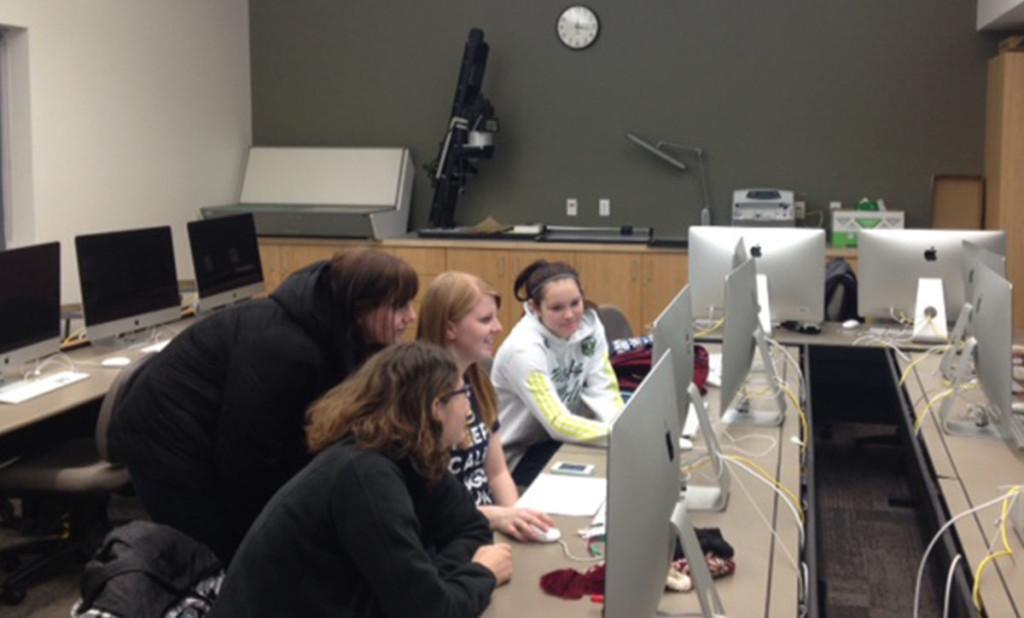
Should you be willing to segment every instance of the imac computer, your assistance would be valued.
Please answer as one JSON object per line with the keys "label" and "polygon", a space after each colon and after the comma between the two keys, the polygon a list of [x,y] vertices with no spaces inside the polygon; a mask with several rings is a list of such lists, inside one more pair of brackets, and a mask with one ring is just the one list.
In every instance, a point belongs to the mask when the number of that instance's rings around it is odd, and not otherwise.
{"label": "imac computer", "polygon": [[971,315],[975,298],[975,289],[974,282],[978,266],[983,265],[1005,278],[1007,274],[1005,257],[965,240],[962,242],[963,256],[962,265],[963,269],[964,301],[948,339],[949,344],[943,354],[940,363],[940,372],[945,379],[952,380],[955,356],[960,352],[960,348],[966,343],[965,339],[973,335],[973,330],[971,326]]}
{"label": "imac computer", "polygon": [[191,222],[187,225],[198,294],[196,305],[197,312],[205,312],[253,297],[264,292],[263,276],[253,214],[247,213],[242,215],[214,218]]}
{"label": "imac computer", "polygon": [[84,314],[87,333],[93,343],[123,337],[130,333],[178,319],[181,315],[179,294],[170,227],[160,227],[78,236],[75,239]]}
{"label": "imac computer", "polygon": [[17,372],[23,363],[54,353],[60,348],[60,244],[55,242],[15,249],[0,252],[0,361],[0,373]]}
{"label": "imac computer", "polygon": [[690,414],[695,417],[707,449],[707,455],[711,460],[715,485],[703,486],[688,482],[685,489],[688,508],[692,511],[721,511],[726,508],[729,496],[730,474],[721,456],[721,449],[699,390],[693,382],[694,364],[694,346],[693,325],[689,287],[684,287],[655,320],[652,332],[653,345],[652,362],[656,362],[668,352],[672,354],[676,391],[675,400],[680,418],[689,419]]}
{"label": "imac computer", "polygon": [[22,371],[23,364],[56,353],[60,347],[60,251],[58,242],[0,251],[0,360],[0,403],[16,404],[86,378],[88,374],[72,369],[48,373],[41,372],[46,362],[39,365],[32,371]]}
{"label": "imac computer", "polygon": [[966,300],[963,281],[964,261],[963,241],[968,241],[997,255],[1005,255],[1005,231],[939,230],[909,230],[863,230],[858,233],[858,269],[859,273],[858,312],[861,316],[914,322],[913,339],[923,342],[945,342],[947,338],[947,322],[957,316]]}
{"label": "imac computer", "polygon": [[[677,440],[682,424],[676,407],[663,404],[676,396],[672,353],[666,353],[658,360],[612,425],[607,456],[606,561],[604,618],[628,618],[654,616],[665,587],[665,581],[677,537],[683,542],[684,549],[699,557],[701,553],[680,501]],[[693,574],[703,610],[709,602],[717,614],[723,613],[704,560],[694,560],[691,567],[700,571]],[[705,608],[705,617],[712,614]]]}
{"label": "imac computer", "polygon": [[771,322],[794,321],[804,323],[821,323],[824,318],[825,232],[819,229],[753,228],[714,226],[694,226],[689,229],[689,277],[695,317],[717,319],[724,313],[724,277],[739,264],[734,263],[734,253],[738,242],[742,240],[746,249],[746,256],[754,258],[757,274],[766,276]]}
{"label": "imac computer", "polygon": [[940,408],[939,417],[945,432],[958,435],[986,435],[1005,439],[1017,449],[1024,449],[1024,425],[1021,418],[1015,418],[1012,407],[1012,284],[999,274],[986,266],[978,266],[975,271],[973,308],[970,319],[974,337],[969,337],[953,378],[953,388],[957,389],[965,384],[969,376],[969,366],[972,356],[978,381],[988,403],[975,411],[975,418],[964,421],[956,421],[948,418],[948,411],[953,398],[947,397]]}
{"label": "imac computer", "polygon": [[[786,405],[763,332],[758,321],[758,309],[754,258],[748,260],[725,276],[725,320],[722,345],[722,361],[720,399],[720,415],[723,423],[751,423],[762,425],[777,426],[783,422]],[[749,399],[740,393],[751,369],[755,352],[761,356],[776,406],[776,411],[751,411]],[[741,398],[737,406],[731,406],[739,394]]]}

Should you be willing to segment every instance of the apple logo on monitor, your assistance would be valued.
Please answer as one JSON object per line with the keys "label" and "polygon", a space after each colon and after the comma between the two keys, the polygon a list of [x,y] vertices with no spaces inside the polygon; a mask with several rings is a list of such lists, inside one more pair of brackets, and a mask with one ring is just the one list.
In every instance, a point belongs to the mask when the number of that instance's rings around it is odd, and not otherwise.
{"label": "apple logo on monitor", "polygon": [[937,249],[933,246],[924,251],[924,257],[926,261],[931,262],[935,262],[937,259]]}
{"label": "apple logo on monitor", "polygon": [[762,250],[760,245],[753,245],[750,250],[751,257],[758,258],[762,257]]}

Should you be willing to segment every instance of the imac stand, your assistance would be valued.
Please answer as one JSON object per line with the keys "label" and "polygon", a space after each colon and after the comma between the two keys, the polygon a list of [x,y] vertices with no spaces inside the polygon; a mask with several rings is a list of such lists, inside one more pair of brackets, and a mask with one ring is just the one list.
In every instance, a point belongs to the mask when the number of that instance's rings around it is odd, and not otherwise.
{"label": "imac stand", "polygon": [[687,483],[684,490],[689,510],[694,511],[714,511],[719,512],[725,510],[728,502],[731,475],[722,458],[722,452],[710,420],[699,390],[695,384],[690,383],[687,392],[700,426],[700,430],[707,448],[707,454],[711,460],[716,484],[711,486],[700,486]]}
{"label": "imac stand", "polygon": [[772,326],[769,299],[767,274],[756,274],[756,280],[757,300],[759,307],[758,317],[762,331],[767,336],[772,335]]}
{"label": "imac stand", "polygon": [[760,357],[772,389],[774,399],[777,407],[777,411],[751,411],[749,399],[741,392],[741,399],[736,406],[727,408],[723,414],[721,420],[723,424],[752,424],[762,426],[778,426],[782,424],[786,408],[785,394],[780,387],[781,382],[775,369],[764,332],[758,324],[753,335],[756,342],[756,350]]}
{"label": "imac stand", "polygon": [[1011,523],[1016,530],[1018,534],[1024,537],[1024,497],[1019,492],[1013,500],[1013,505],[1010,511],[1009,518]]}
{"label": "imac stand", "polygon": [[941,427],[948,435],[959,436],[1004,438],[997,423],[993,422],[988,408],[980,409],[978,418],[974,420],[956,420],[948,418],[954,400],[969,381],[971,372],[971,366],[977,344],[976,340],[970,338],[967,342],[954,371],[952,382],[953,393],[943,400],[938,412]]}
{"label": "imac stand", "polygon": [[715,587],[692,525],[689,520],[687,513],[688,507],[688,497],[683,496],[677,503],[671,517],[671,524],[675,532],[689,563],[692,582],[701,607],[701,614],[703,618],[727,618],[724,607]]}
{"label": "imac stand", "polygon": [[947,340],[947,327],[943,286],[941,278],[919,278],[912,334],[912,341],[922,343],[941,343]]}
{"label": "imac stand", "polygon": [[973,309],[972,303],[965,303],[962,307],[956,322],[948,340],[949,346],[944,352],[939,365],[941,374],[944,379],[949,380],[953,379],[955,360],[958,352],[957,348],[962,345],[967,324],[970,320]]}

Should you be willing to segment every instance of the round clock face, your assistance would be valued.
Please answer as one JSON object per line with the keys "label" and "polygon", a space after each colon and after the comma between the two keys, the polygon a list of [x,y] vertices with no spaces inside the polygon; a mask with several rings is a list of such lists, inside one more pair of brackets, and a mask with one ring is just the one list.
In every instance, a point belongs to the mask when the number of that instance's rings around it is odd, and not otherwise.
{"label": "round clock face", "polygon": [[565,9],[558,18],[556,25],[556,30],[560,41],[570,49],[581,50],[590,46],[597,38],[600,25],[596,13],[588,7],[581,5],[574,5]]}

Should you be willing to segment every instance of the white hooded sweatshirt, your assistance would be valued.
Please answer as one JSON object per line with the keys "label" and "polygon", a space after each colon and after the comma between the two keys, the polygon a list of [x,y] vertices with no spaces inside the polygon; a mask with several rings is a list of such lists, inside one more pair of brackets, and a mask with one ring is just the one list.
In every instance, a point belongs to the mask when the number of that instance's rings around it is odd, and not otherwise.
{"label": "white hooded sweatshirt", "polygon": [[592,444],[604,444],[612,421],[623,406],[617,380],[609,361],[605,331],[595,310],[587,309],[579,328],[567,341],[550,332],[526,304],[524,316],[511,331],[496,355],[490,375],[499,399],[500,437],[510,468],[514,468],[530,446],[547,439]]}

